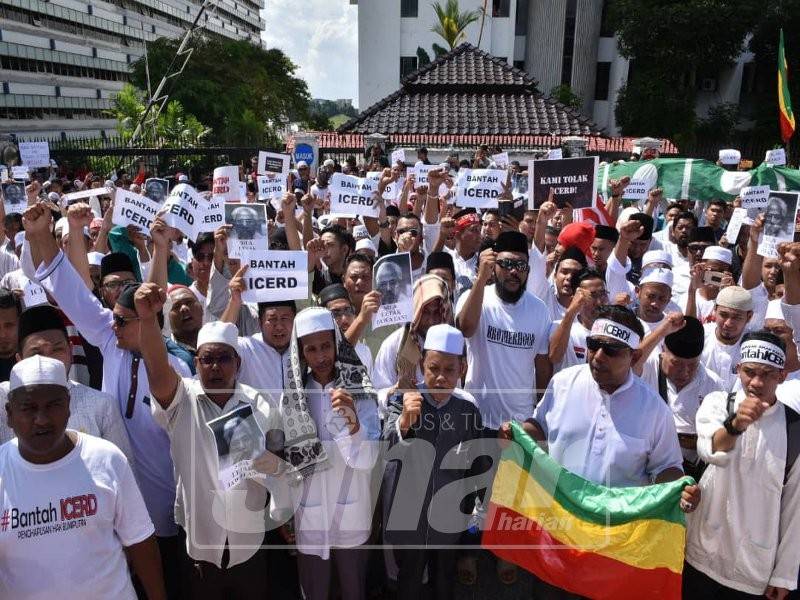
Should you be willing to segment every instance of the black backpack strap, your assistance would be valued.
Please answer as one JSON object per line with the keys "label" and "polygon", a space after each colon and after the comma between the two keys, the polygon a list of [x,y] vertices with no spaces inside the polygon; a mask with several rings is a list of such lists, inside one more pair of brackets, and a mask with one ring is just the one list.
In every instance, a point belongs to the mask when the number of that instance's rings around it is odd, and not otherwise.
{"label": "black backpack strap", "polygon": [[664,374],[661,366],[662,364],[662,359],[659,355],[658,378],[658,390],[659,394],[665,403],[669,404],[668,399],[667,382],[665,374]]}
{"label": "black backpack strap", "polygon": [[800,454],[800,414],[788,406],[784,405],[785,411],[787,434],[787,448],[785,469],[784,478],[784,486],[788,481],[790,472],[797,459]]}

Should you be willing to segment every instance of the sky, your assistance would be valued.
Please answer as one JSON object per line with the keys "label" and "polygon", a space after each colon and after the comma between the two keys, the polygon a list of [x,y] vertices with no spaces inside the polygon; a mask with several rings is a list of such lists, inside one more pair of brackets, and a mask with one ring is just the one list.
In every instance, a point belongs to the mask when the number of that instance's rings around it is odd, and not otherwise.
{"label": "sky", "polygon": [[266,7],[262,13],[266,21],[266,29],[261,35],[267,46],[281,49],[300,69],[295,73],[307,82],[311,97],[327,99],[351,98],[357,107],[358,101],[357,6],[349,4],[349,0],[266,0]]}

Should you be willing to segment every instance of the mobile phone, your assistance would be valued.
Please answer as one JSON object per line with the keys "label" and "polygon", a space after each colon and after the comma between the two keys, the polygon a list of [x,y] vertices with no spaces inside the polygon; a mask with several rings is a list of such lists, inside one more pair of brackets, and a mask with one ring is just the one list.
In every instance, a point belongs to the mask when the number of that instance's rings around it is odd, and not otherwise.
{"label": "mobile phone", "polygon": [[498,202],[498,214],[501,218],[509,215],[513,212],[514,205],[513,201],[507,200],[502,200]]}
{"label": "mobile phone", "polygon": [[724,273],[715,271],[705,271],[703,277],[703,281],[704,285],[710,285],[718,287],[721,285],[722,280],[724,276]]}

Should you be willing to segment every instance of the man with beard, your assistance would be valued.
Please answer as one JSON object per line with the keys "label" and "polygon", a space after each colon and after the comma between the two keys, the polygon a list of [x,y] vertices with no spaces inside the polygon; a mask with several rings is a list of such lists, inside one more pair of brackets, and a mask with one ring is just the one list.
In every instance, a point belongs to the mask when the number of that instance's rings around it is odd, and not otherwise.
{"label": "man with beard", "polygon": [[589,334],[599,308],[609,302],[604,279],[596,270],[585,270],[572,276],[572,286],[575,291],[570,304],[561,320],[554,322],[554,332],[550,335],[549,350],[549,358],[555,373],[574,365],[585,363],[587,359],[586,344],[586,338]]}
{"label": "man with beard", "polygon": [[737,374],[736,369],[739,362],[741,338],[753,315],[753,303],[751,294],[743,288],[738,286],[729,286],[720,291],[717,296],[714,311],[715,322],[706,324],[704,328],[704,348],[701,361],[707,369],[718,374],[723,382],[726,390],[730,390],[735,383]]}
{"label": "man with beard", "polygon": [[452,318],[452,308],[446,284],[442,279],[434,275],[426,275],[415,282],[413,296],[413,322],[395,330],[382,343],[376,357],[374,370],[372,375],[375,388],[378,392],[379,406],[383,417],[387,404],[387,396],[397,388],[404,389],[422,381],[421,360],[426,333],[431,326],[450,322]]}
{"label": "man with beard", "polygon": [[794,230],[794,220],[788,217],[789,210],[787,204],[782,198],[775,196],[770,196],[765,213],[764,235],[771,237],[778,237],[782,235],[791,234]]}
{"label": "man with beard", "polygon": [[671,237],[670,243],[664,243],[665,248],[669,251],[672,256],[674,280],[673,287],[673,297],[676,298],[684,294],[688,289],[690,278],[690,256],[688,247],[692,231],[697,227],[697,218],[693,213],[686,211],[677,214],[670,223]]}
{"label": "man with beard", "polygon": [[[481,252],[479,271],[473,288],[458,301],[456,324],[467,339],[468,357],[468,371],[465,388],[476,397],[486,428],[497,430],[503,422],[512,419],[522,419],[534,409],[535,390],[544,388],[551,372],[548,356],[549,333],[552,322],[542,301],[526,290],[526,286],[529,267],[527,238],[517,231],[500,233],[493,247]],[[494,285],[487,285],[493,276],[495,281]]]}

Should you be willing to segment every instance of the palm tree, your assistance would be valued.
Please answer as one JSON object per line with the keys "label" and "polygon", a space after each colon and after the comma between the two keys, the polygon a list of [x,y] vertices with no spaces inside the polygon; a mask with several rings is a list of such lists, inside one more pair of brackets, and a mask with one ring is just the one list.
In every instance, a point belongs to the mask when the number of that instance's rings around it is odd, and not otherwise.
{"label": "palm tree", "polygon": [[447,0],[444,8],[440,2],[436,2],[432,4],[439,22],[435,26],[431,28],[431,31],[437,34],[445,40],[451,50],[463,42],[466,36],[465,29],[471,24],[480,19],[481,14],[480,10],[461,12],[459,6],[458,0]]}

